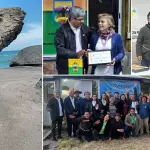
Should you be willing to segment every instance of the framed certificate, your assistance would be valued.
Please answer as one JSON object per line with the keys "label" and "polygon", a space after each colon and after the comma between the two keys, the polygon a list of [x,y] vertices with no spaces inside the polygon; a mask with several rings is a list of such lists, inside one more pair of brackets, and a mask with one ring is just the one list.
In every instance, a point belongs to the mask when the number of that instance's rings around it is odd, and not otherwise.
{"label": "framed certificate", "polygon": [[112,62],[111,55],[111,50],[99,50],[95,51],[92,51],[88,52],[88,63],[89,65],[100,64],[110,64]]}

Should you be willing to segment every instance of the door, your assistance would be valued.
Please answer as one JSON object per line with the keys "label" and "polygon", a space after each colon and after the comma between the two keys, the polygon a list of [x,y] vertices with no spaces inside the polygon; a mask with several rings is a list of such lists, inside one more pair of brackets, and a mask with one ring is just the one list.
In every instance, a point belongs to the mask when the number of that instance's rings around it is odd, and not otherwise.
{"label": "door", "polygon": [[98,14],[104,13],[108,13],[112,15],[113,15],[115,23],[115,31],[118,32],[118,16],[119,12],[118,14],[119,10],[119,0],[89,0],[88,4],[89,20],[89,25],[90,27],[98,29],[98,20],[97,18]]}

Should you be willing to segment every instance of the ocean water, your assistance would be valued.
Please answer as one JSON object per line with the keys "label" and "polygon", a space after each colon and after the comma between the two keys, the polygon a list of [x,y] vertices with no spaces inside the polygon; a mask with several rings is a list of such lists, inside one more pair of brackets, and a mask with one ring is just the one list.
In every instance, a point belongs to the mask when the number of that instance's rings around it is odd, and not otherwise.
{"label": "ocean water", "polygon": [[0,52],[0,68],[9,68],[10,63],[13,58],[19,53],[19,50],[9,51],[4,51],[4,50]]}

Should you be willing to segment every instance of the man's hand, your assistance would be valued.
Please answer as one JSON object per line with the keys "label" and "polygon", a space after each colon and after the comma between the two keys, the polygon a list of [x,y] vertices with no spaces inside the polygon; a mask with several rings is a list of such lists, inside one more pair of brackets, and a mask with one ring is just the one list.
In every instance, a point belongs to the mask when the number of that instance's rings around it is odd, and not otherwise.
{"label": "man's hand", "polygon": [[133,123],[131,123],[130,122],[129,127],[133,127]]}
{"label": "man's hand", "polygon": [[139,56],[137,57],[140,62],[142,60],[142,56]]}
{"label": "man's hand", "polygon": [[87,51],[85,51],[85,56],[88,57],[88,52],[91,52],[93,50],[87,49]]}
{"label": "man's hand", "polygon": [[85,50],[79,50],[81,51],[77,52],[77,58],[79,58],[85,54]]}

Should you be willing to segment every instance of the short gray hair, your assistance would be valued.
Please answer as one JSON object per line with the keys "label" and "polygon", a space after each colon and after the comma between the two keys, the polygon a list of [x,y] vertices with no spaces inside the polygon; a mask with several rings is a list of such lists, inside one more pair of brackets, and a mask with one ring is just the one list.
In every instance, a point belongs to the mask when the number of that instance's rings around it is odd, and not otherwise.
{"label": "short gray hair", "polygon": [[68,16],[69,20],[71,18],[77,19],[76,18],[80,17],[84,17],[85,15],[85,11],[81,8],[77,6],[73,6],[75,7],[71,7],[69,11]]}

